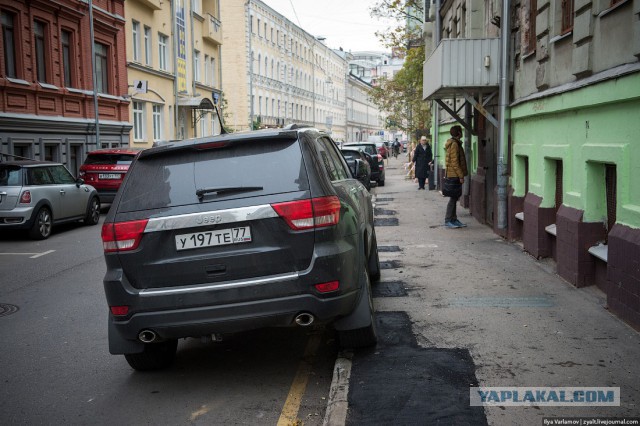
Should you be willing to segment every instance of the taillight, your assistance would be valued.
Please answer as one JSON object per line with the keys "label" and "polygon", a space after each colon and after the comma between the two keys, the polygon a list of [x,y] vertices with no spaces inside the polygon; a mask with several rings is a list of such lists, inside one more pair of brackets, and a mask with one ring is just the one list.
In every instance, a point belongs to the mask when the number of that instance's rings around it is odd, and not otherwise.
{"label": "taillight", "polygon": [[104,252],[111,252],[128,251],[136,249],[139,244],[149,219],[116,223],[103,223],[101,237],[102,237]]}
{"label": "taillight", "polygon": [[337,291],[339,287],[339,281],[333,281],[325,283],[317,284],[314,286],[318,292],[323,293]]}
{"label": "taillight", "polygon": [[112,306],[110,307],[111,313],[115,316],[123,316],[127,315],[129,310],[129,306],[123,305],[125,306]]}
{"label": "taillight", "polygon": [[328,197],[314,198],[310,200],[305,200],[272,204],[272,206],[278,215],[284,219],[292,230],[299,230],[331,226],[336,225],[339,221],[341,204],[337,196],[330,196]]}
{"label": "taillight", "polygon": [[19,203],[22,204],[30,204],[32,200],[30,191],[29,190],[25,190],[21,195]]}

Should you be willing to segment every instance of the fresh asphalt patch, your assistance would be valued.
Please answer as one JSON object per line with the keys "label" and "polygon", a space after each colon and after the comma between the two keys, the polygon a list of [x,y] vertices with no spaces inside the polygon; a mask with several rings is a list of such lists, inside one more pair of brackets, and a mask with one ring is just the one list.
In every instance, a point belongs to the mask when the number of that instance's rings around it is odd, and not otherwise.
{"label": "fresh asphalt patch", "polygon": [[378,251],[381,252],[400,252],[403,250],[398,246],[378,246]]}
{"label": "fresh asphalt patch", "polygon": [[403,281],[389,281],[387,282],[380,282],[375,284],[372,288],[372,295],[374,298],[385,297],[403,297],[408,295],[407,290]]}
{"label": "fresh asphalt patch", "polygon": [[399,222],[398,218],[374,218],[374,226],[398,226]]}
{"label": "fresh asphalt patch", "polygon": [[376,207],[375,209],[374,207],[374,215],[378,216],[379,215],[385,216],[392,215],[396,215],[398,211],[394,210],[390,210]]}
{"label": "fresh asphalt patch", "polygon": [[419,348],[413,333],[410,320],[406,312],[377,312],[378,344],[374,349],[356,351],[353,357],[349,387],[347,425],[433,425],[437,424],[488,425],[483,407],[470,407],[469,402],[469,388],[478,386],[474,363],[468,350],[464,349]]}
{"label": "fresh asphalt patch", "polygon": [[389,198],[379,197],[374,201],[379,202],[387,202],[394,201],[394,198]]}
{"label": "fresh asphalt patch", "polygon": [[391,260],[387,261],[380,261],[380,269],[396,269],[401,268],[403,267],[403,263],[399,260]]}

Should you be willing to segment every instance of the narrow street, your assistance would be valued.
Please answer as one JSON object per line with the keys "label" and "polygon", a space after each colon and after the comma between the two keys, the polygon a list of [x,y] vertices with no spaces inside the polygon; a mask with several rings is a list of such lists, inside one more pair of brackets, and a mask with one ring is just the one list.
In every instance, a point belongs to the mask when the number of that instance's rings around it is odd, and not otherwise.
{"label": "narrow street", "polygon": [[[375,188],[377,233],[383,270],[381,281],[374,290],[374,302],[382,329],[382,344],[372,353],[355,353],[350,380],[347,424],[436,424],[480,424],[485,420],[468,406],[469,390],[475,375],[480,386],[565,387],[620,387],[620,407],[484,407],[487,422],[494,425],[542,424],[543,417],[638,417],[640,413],[640,364],[640,334],[607,311],[605,295],[595,287],[577,289],[555,275],[553,263],[535,261],[516,244],[506,242],[471,217],[466,209],[458,207],[458,218],[469,227],[450,230],[442,226],[447,199],[435,191],[417,191],[417,184],[405,179],[402,164],[406,156],[388,160],[386,186]],[[408,350],[399,350],[395,358],[388,353],[394,346],[404,346],[416,352],[414,357],[406,357]],[[405,317],[405,328],[393,326]]]}

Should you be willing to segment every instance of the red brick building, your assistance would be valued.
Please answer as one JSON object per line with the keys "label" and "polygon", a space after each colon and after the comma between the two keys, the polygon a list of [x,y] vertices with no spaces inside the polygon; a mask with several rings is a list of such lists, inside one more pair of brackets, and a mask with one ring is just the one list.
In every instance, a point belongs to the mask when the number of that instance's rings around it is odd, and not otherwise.
{"label": "red brick building", "polygon": [[96,143],[93,79],[91,56],[92,44],[88,2],[77,0],[0,0],[0,155],[0,162],[15,156],[64,162],[72,172],[76,173],[87,152],[104,147],[115,147],[128,144],[130,128],[128,109],[124,6],[124,0],[93,0],[94,30],[94,42],[96,57],[98,111],[100,140]]}

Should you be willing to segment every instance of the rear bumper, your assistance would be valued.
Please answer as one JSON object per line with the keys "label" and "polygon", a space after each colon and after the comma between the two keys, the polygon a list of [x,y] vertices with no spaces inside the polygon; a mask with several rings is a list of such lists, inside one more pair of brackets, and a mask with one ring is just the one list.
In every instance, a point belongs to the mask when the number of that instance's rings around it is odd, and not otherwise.
{"label": "rear bumper", "polygon": [[117,193],[117,189],[113,190],[96,189],[101,203],[112,203]]}
{"label": "rear bumper", "polygon": [[[123,317],[109,316],[109,344],[111,354],[133,353],[142,351],[142,347],[137,339],[141,330],[152,330],[162,339],[173,339],[202,336],[217,333],[232,333],[270,327],[295,326],[294,318],[301,313],[310,313],[319,322],[329,322],[348,315],[355,309],[361,289],[357,278],[365,260],[357,258],[358,248],[342,243],[326,245],[322,251],[317,251],[310,267],[304,271],[253,279],[178,287],[158,288],[142,290],[131,287],[121,269],[109,269],[104,281],[105,291],[109,306],[130,306],[130,315]],[[340,280],[340,288],[337,292],[321,294],[315,291],[314,284]]]}
{"label": "rear bumper", "polygon": [[29,207],[20,207],[12,209],[13,210],[0,211],[0,229],[27,229],[31,227],[32,221],[32,216],[35,208],[31,206]]}

